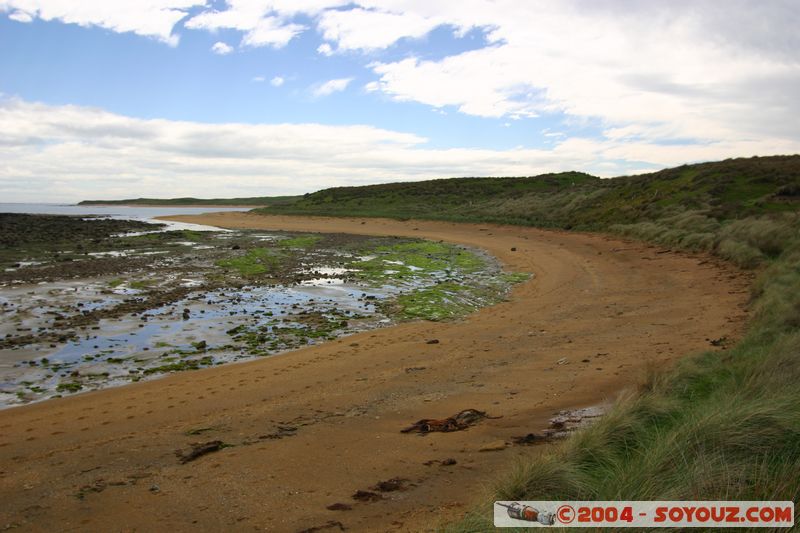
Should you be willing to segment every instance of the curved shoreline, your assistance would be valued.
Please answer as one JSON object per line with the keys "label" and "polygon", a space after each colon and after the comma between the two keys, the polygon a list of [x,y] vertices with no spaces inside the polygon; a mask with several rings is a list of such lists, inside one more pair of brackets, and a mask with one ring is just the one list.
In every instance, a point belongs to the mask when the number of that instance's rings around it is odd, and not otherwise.
{"label": "curved shoreline", "polygon": [[[536,453],[536,448],[510,447],[498,452],[478,452],[487,443],[542,430],[555,410],[596,404],[637,382],[647,364],[666,364],[688,353],[712,348],[707,339],[738,336],[743,326],[748,280],[743,273],[702,258],[601,236],[544,231],[525,227],[375,219],[270,217],[238,212],[168,217],[173,220],[223,227],[393,235],[438,239],[485,248],[512,270],[533,272],[536,278],[515,288],[508,302],[484,309],[457,323],[411,323],[362,333],[281,356],[200,371],[178,373],[156,381],[89,393],[0,412],[0,494],[4,500],[0,523],[55,529],[171,528],[299,530],[337,520],[353,530],[418,530],[438,520],[437,510],[447,508],[450,516],[461,512],[514,456]],[[400,434],[398,430],[422,418],[443,418],[470,407],[504,418],[486,420],[466,431],[420,437]],[[375,503],[353,503],[350,494],[396,476],[414,484]],[[179,464],[173,451],[216,439],[235,445],[185,465]],[[452,467],[424,466],[424,461],[456,458]],[[350,503],[352,511],[327,511],[333,503]]]}

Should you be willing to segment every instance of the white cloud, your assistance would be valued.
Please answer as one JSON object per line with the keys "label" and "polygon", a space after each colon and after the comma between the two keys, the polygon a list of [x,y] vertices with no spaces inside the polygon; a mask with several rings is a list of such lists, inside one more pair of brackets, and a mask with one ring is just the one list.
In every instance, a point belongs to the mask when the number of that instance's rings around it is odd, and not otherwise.
{"label": "white cloud", "polygon": [[[315,29],[325,42],[316,49],[321,56],[339,52],[364,53],[364,62],[376,76],[364,88],[397,100],[419,102],[436,109],[451,108],[465,114],[510,120],[549,114],[566,117],[567,121],[597,124],[604,132],[594,145],[604,157],[611,153],[661,165],[673,163],[673,156],[682,148],[685,160],[729,152],[732,146],[747,152],[757,146],[772,154],[771,146],[789,149],[800,140],[800,100],[795,95],[800,94],[800,11],[795,0],[672,0],[664,3],[641,0],[461,0],[456,8],[451,0],[227,0],[213,3],[202,0],[117,0],[106,2],[69,2],[65,0],[0,0],[0,10],[15,20],[43,19],[130,32],[176,44],[175,25],[185,18],[184,27],[203,31],[234,30],[241,33],[241,47],[286,46],[300,33]],[[380,53],[403,39],[424,39],[434,28],[447,27],[458,38],[477,28],[483,31],[485,42],[473,41],[470,50],[442,56],[428,56],[421,45],[419,55],[388,59]],[[318,97],[347,88],[349,77],[316,86],[313,91]],[[577,143],[589,151],[586,140],[549,137],[562,155]],[[682,139],[695,139],[694,148],[682,143]]]}
{"label": "white cloud", "polygon": [[233,52],[233,48],[229,45],[221,41],[214,44],[211,49],[215,54],[221,55],[225,55],[229,54]]}
{"label": "white cloud", "polygon": [[270,84],[275,87],[279,87],[281,86],[285,83],[285,79],[283,77],[279,76],[275,76],[270,80]]}
{"label": "white cloud", "polygon": [[0,12],[11,12],[10,18],[25,23],[37,18],[47,21],[56,20],[66,23],[84,26],[97,26],[119,33],[130,32],[143,36],[154,38],[171,45],[177,45],[178,37],[172,33],[175,25],[188,14],[188,10],[194,7],[201,7],[205,5],[204,0],[140,0],[88,1],[73,2],[61,0],[0,0]]}
{"label": "white cloud", "polygon": [[286,45],[298,34],[307,29],[305,26],[287,21],[285,17],[273,15],[274,11],[263,2],[250,0],[229,0],[227,9],[223,11],[205,11],[187,20],[184,26],[190,29],[205,29],[213,32],[222,29],[233,29],[243,32],[241,44],[249,47],[272,46],[276,48],[280,48]]}
{"label": "white cloud", "polygon": [[353,79],[354,78],[342,78],[338,79],[333,79],[323,83],[313,88],[312,92],[315,97],[322,97],[327,96],[336,92],[344,91]]}
{"label": "white cloud", "polygon": [[33,21],[33,16],[29,13],[22,11],[15,11],[8,15],[8,18],[15,21],[23,23],[29,23]]}
{"label": "white cloud", "polygon": [[[754,0],[645,2],[629,0],[623,2],[570,0],[561,2],[500,0],[493,3],[472,0],[457,10],[447,9],[447,2],[433,0],[423,4],[400,0],[378,2],[384,9],[402,11],[410,28],[421,19],[439,21],[462,28],[489,27],[489,45],[432,61],[412,57],[386,63],[377,62],[372,67],[378,79],[367,87],[402,101],[416,101],[436,107],[455,106],[460,112],[477,116],[518,118],[548,113],[564,113],[569,117],[598,120],[613,132],[623,128],[631,138],[719,140],[740,141],[778,134],[800,140],[800,123],[780,118],[800,114],[800,100],[789,95],[800,94],[800,33],[794,30],[800,22],[800,10],[790,1],[760,2]],[[372,34],[361,13],[341,11],[336,15],[351,32],[340,37],[350,44],[369,50],[379,43],[364,41]],[[423,27],[419,25],[404,36],[416,37]]]}
{"label": "white cloud", "polygon": [[252,78],[251,81],[257,83],[262,83],[267,79],[263,76],[256,76]]}
{"label": "white cloud", "polygon": [[411,10],[400,13],[357,8],[348,10],[329,10],[322,13],[318,22],[318,27],[324,38],[337,43],[339,50],[364,50],[386,48],[403,37],[418,38],[423,36],[442,23],[437,19],[421,16]]}
{"label": "white cloud", "polygon": [[0,100],[0,196],[8,201],[71,201],[89,198],[119,198],[135,196],[171,197],[184,196],[215,197],[297,194],[335,186],[459,176],[528,175],[561,170],[580,170],[606,175],[626,174],[627,168],[619,165],[619,160],[644,161],[664,167],[695,160],[720,159],[733,156],[800,152],[800,145],[769,136],[757,141],[712,143],[705,145],[659,145],[641,141],[631,142],[582,139],[555,140],[553,148],[496,150],[474,149],[432,149],[425,146],[427,140],[419,136],[367,126],[328,126],[317,124],[210,124],[180,121],[135,119],[97,109],[74,106],[53,106],[14,99]]}

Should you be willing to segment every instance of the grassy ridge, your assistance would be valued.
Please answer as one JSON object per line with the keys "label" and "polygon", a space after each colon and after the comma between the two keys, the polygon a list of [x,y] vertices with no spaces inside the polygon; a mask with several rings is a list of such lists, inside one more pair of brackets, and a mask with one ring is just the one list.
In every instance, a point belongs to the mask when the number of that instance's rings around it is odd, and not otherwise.
{"label": "grassy ridge", "polygon": [[306,196],[296,202],[263,210],[269,213],[381,216],[500,222],[609,232],[683,249],[707,251],[745,268],[760,268],[750,299],[753,315],[746,337],[730,350],[690,355],[671,370],[653,372],[640,388],[620,400],[603,420],[536,458],[521,461],[496,483],[485,504],[445,530],[456,532],[492,530],[491,500],[796,500],[800,494],[800,218],[800,155],[731,160],[680,167],[646,175],[603,180],[575,173],[499,180],[455,180],[326,190]]}
{"label": "grassy ridge", "polygon": [[612,224],[629,224],[697,210],[717,220],[796,210],[800,197],[800,156],[777,156],[761,158],[738,159],[684,166],[649,174],[603,180],[583,173],[571,172],[522,178],[462,178],[327,189],[299,197],[294,201],[264,209],[263,213],[305,214],[338,216],[380,216],[508,223],[558,228],[607,231]]}
{"label": "grassy ridge", "polygon": [[274,197],[254,197],[232,198],[202,199],[190,197],[166,199],[146,198],[142,198],[118,200],[86,200],[82,201],[77,205],[119,205],[192,206],[196,205],[201,206],[205,205],[222,206],[250,206],[259,207],[277,205],[293,201],[298,197],[290,196],[278,196]]}

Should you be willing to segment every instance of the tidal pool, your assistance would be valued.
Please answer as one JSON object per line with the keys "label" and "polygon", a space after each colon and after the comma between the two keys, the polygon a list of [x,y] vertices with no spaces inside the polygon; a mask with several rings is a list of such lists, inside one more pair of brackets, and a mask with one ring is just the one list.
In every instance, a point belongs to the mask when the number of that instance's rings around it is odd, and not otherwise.
{"label": "tidal pool", "polygon": [[9,406],[157,377],[170,372],[190,370],[276,354],[406,319],[444,320],[457,318],[503,298],[512,283],[527,277],[503,273],[495,260],[482,252],[453,245],[420,240],[343,235],[248,232],[198,232],[182,231],[114,235],[94,247],[83,242],[83,255],[74,257],[58,276],[58,265],[39,257],[15,268],[0,284],[0,406]]}

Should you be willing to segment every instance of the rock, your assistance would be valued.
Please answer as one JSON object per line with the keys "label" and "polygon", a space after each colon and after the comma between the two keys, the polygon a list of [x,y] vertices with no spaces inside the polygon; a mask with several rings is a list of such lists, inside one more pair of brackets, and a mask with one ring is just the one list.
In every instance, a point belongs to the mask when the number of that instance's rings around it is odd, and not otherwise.
{"label": "rock", "polygon": [[361,490],[357,490],[352,496],[353,499],[357,501],[370,502],[378,501],[384,498],[380,495],[373,492]]}
{"label": "rock", "polygon": [[425,343],[431,345],[438,344],[441,342],[437,339],[431,339]]}
{"label": "rock", "polygon": [[334,511],[348,511],[352,510],[352,506],[348,504],[342,503],[333,503],[335,504],[327,505],[326,509]]}

